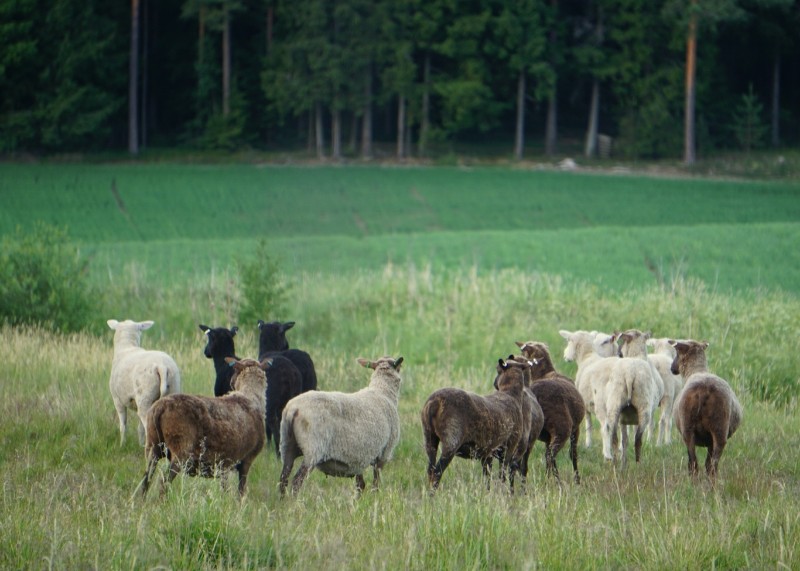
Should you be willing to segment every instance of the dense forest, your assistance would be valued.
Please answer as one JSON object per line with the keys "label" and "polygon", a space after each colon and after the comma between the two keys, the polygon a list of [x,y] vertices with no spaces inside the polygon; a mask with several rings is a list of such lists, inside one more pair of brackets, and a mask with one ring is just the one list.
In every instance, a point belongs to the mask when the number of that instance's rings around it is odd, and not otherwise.
{"label": "dense forest", "polygon": [[492,143],[518,158],[534,153],[556,155],[568,140],[588,156],[604,153],[612,139],[615,154],[646,158],[681,157],[690,164],[700,152],[800,145],[800,2],[791,0],[325,0],[0,0],[0,154],[118,151],[135,154],[146,148],[305,150],[323,157],[421,156],[459,144]]}

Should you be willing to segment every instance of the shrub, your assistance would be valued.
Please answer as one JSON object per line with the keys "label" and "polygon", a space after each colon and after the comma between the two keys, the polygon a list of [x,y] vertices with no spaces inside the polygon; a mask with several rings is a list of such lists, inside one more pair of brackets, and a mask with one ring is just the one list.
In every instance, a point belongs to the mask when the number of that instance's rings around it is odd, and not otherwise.
{"label": "shrub", "polygon": [[258,319],[278,319],[286,304],[287,287],[282,277],[277,260],[269,254],[266,241],[262,239],[258,243],[253,261],[238,260],[238,265],[241,293],[241,305],[239,311],[239,324],[256,323]]}
{"label": "shrub", "polygon": [[88,285],[87,264],[81,260],[76,246],[69,242],[67,230],[38,222],[29,233],[18,227],[14,235],[3,237],[0,255],[0,319],[14,326],[25,324],[38,324],[54,329],[69,332],[85,328],[93,319],[92,293]]}

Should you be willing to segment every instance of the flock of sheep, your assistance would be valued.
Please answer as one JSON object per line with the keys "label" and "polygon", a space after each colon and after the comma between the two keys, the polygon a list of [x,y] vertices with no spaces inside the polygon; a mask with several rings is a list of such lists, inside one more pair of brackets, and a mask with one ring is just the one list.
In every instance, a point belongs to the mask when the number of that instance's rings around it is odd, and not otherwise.
{"label": "flock of sheep", "polygon": [[[303,459],[291,482],[295,494],[314,468],[328,475],[354,478],[359,493],[365,489],[364,471],[373,467],[373,489],[379,486],[381,470],[391,458],[400,436],[398,405],[403,358],[358,359],[359,364],[373,370],[368,386],[354,393],[318,390],[314,364],[307,352],[289,347],[285,334],[295,323],[259,322],[259,360],[236,357],[234,339],[238,329],[200,327],[207,339],[204,355],[213,361],[216,374],[214,397],[182,394],[179,366],[168,354],[140,347],[141,332],[153,326],[153,321],[107,321],[115,333],[110,389],[119,420],[120,440],[124,442],[128,408],[138,412],[140,441],[145,446],[146,470],[138,489],[145,495],[161,458],[169,459],[168,482],[181,473],[224,478],[232,469],[239,473],[239,494],[245,493],[248,470],[266,443],[272,441],[283,464],[278,487],[285,494],[296,458]],[[517,476],[524,484],[531,452],[537,440],[544,442],[546,473],[559,480],[556,457],[568,441],[575,482],[579,484],[578,447],[581,424],[586,420],[585,446],[591,446],[593,416],[599,422],[604,457],[610,462],[626,462],[629,426],[634,426],[635,461],[640,462],[643,436],[653,430],[656,408],[661,408],[656,444],[670,443],[672,419],[687,448],[689,473],[694,477],[699,472],[695,447],[707,447],[706,471],[713,485],[722,451],[742,419],[742,408],[728,382],[708,371],[705,341],[651,339],[649,334],[633,329],[611,335],[594,331],[559,331],[566,342],[564,359],[578,364],[574,381],[556,371],[547,345],[537,341],[517,342],[521,354],[497,361],[493,393],[482,395],[450,386],[433,391],[422,407],[421,416],[430,492],[437,490],[444,472],[455,456],[480,460],[488,488],[494,459],[499,461],[501,482],[507,479],[512,492]]]}

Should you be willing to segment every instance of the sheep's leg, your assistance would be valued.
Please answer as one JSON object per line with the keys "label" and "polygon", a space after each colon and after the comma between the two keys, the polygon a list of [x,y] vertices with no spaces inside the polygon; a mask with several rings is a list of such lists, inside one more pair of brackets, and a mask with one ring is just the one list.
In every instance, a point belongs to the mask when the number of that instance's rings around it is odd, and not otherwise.
{"label": "sheep's leg", "polygon": [[366,487],[366,483],[363,474],[359,474],[354,477],[356,485],[356,491],[358,496],[360,497]]}
{"label": "sheep's leg", "polygon": [[372,491],[378,491],[380,484],[380,476],[381,470],[384,464],[380,462],[376,462],[376,463],[373,467],[373,476]]}
{"label": "sheep's leg", "polygon": [[158,447],[153,447],[148,459],[147,465],[144,476],[139,485],[143,499],[146,496],[149,489],[150,482],[154,475],[157,465],[161,458],[156,451]]}
{"label": "sheep's leg", "polygon": [[124,445],[127,420],[127,409],[124,404],[118,403],[115,399],[115,407],[118,417],[118,423],[120,434],[120,446]]}
{"label": "sheep's leg", "polygon": [[455,456],[455,451],[449,451],[445,452],[444,449],[440,458],[436,465],[435,465],[431,474],[430,481],[431,490],[434,491],[438,488],[439,484],[444,472]]}
{"label": "sheep's leg", "polygon": [[274,441],[276,454],[277,457],[280,458],[280,418],[274,419],[273,420],[271,428],[272,437]]}
{"label": "sheep's leg", "polygon": [[570,434],[570,457],[572,462],[574,473],[574,480],[576,484],[580,484],[580,477],[578,467],[578,442],[579,436],[578,432],[580,427],[579,424],[576,430]]}
{"label": "sheep's leg", "polygon": [[645,415],[645,419],[644,423],[638,425],[635,434],[635,439],[634,443],[635,451],[635,460],[638,464],[640,462],[642,442],[642,437],[649,423],[647,419],[647,415]]}
{"label": "sheep's leg", "polygon": [[238,490],[239,492],[240,498],[244,496],[246,488],[247,478],[249,470],[252,464],[253,459],[249,458],[243,460],[236,466],[239,476]]}
{"label": "sheep's leg", "polygon": [[[491,474],[492,456],[491,454],[481,460],[482,468],[483,475],[486,482],[486,486],[487,490],[490,490]],[[501,477],[504,477],[503,466],[505,462],[501,461],[500,466],[501,473]]]}
{"label": "sheep's leg", "polygon": [[688,470],[691,477],[696,478],[698,471],[698,465],[695,446],[694,434],[690,432],[690,433],[684,435],[684,441],[687,448],[688,460]]}
{"label": "sheep's leg", "polygon": [[308,475],[313,469],[313,466],[309,465],[304,461],[296,473],[293,479],[292,484],[292,490],[294,494],[298,493],[305,479]]}
{"label": "sheep's leg", "polygon": [[615,455],[615,450],[618,445],[618,418],[614,418],[613,413],[611,417],[607,418],[603,423],[601,427],[601,431],[603,443],[603,452],[605,459],[612,462],[616,460]]}
{"label": "sheep's leg", "polygon": [[585,447],[587,448],[591,447],[592,443],[592,426],[591,413],[587,411],[585,414],[585,432],[586,430],[585,439]]}
{"label": "sheep's leg", "polygon": [[708,449],[705,466],[707,474],[713,487],[715,485],[719,461],[725,446],[726,446],[726,438],[724,434],[712,434],[712,442]]}
{"label": "sheep's leg", "polygon": [[[425,450],[428,460],[427,473],[429,484],[433,484],[434,474],[437,466],[436,459],[439,443],[439,438],[434,434],[425,434]],[[441,472],[439,476],[441,478]]]}

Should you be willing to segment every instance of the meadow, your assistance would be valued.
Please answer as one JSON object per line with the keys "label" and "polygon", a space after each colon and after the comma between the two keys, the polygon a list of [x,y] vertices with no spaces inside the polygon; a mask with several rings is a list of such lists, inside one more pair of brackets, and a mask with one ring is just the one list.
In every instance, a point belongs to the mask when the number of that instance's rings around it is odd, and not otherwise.
{"label": "meadow", "polygon": [[[3,491],[0,501],[0,568],[91,568],[554,569],[800,568],[800,421],[798,417],[800,311],[798,262],[800,187],[785,182],[655,178],[505,169],[136,165],[0,165],[0,234],[40,219],[69,226],[106,312],[95,329],[77,334],[56,334],[42,329],[1,327],[0,456]],[[279,462],[270,448],[256,460],[244,501],[214,481],[179,477],[161,498],[154,492],[144,502],[132,496],[145,465],[132,425],[121,448],[108,386],[113,339],[105,318],[154,319],[157,325],[143,334],[143,346],[169,351],[181,367],[185,392],[212,395],[214,375],[197,323],[228,326],[236,320],[240,297],[233,260],[250,255],[262,236],[279,258],[291,293],[285,314],[265,317],[297,321],[289,342],[313,354],[322,389],[357,391],[370,376],[354,359],[388,354],[405,357],[400,402],[402,439],[383,475],[381,490],[356,499],[353,482],[312,473],[298,498],[278,498]],[[644,444],[642,462],[621,470],[603,461],[599,446],[579,449],[582,484],[572,484],[566,451],[558,457],[563,484],[545,478],[541,442],[534,449],[526,492],[512,495],[497,481],[486,491],[478,463],[455,459],[434,498],[427,493],[419,413],[426,396],[440,386],[457,386],[481,393],[491,392],[495,360],[516,350],[514,340],[547,341],[559,370],[574,376],[574,365],[563,362],[559,329],[622,329],[645,328],[658,335],[708,339],[710,368],[730,381],[745,406],[745,420],[722,457],[718,487],[688,478],[684,448],[676,432],[670,445]],[[254,356],[257,350],[256,324],[239,323],[238,355]]]}

